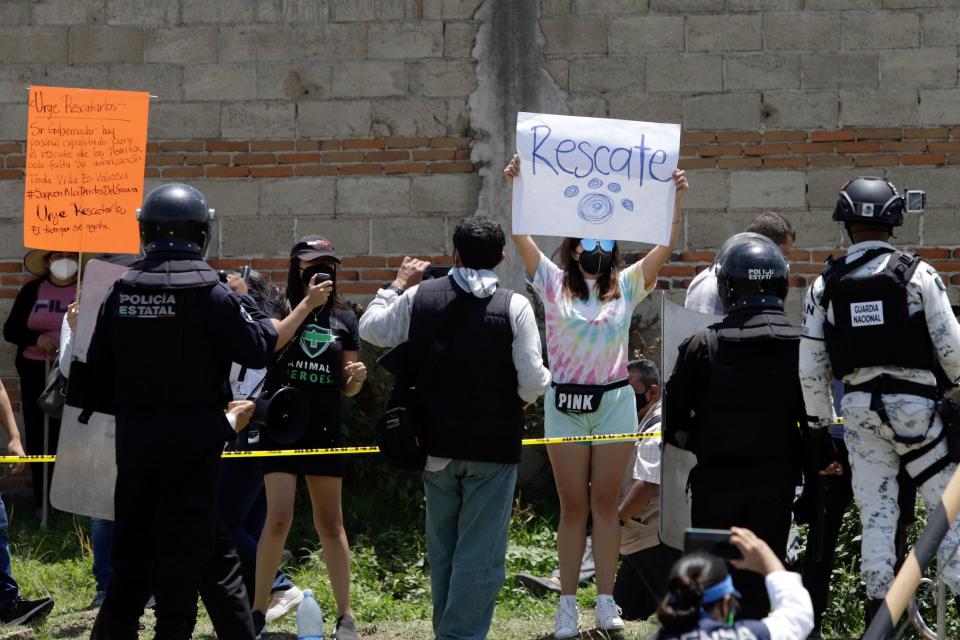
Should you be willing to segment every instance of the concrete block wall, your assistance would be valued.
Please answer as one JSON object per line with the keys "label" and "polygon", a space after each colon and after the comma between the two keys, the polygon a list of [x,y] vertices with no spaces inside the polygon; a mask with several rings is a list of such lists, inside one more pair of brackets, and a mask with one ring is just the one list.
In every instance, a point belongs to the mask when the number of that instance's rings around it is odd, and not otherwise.
{"label": "concrete block wall", "polygon": [[[0,3],[0,319],[26,276],[21,270],[21,222],[27,87],[32,83],[151,91],[147,187],[169,180],[189,181],[203,189],[218,212],[213,257],[225,266],[249,262],[280,277],[291,241],[307,232],[328,234],[345,257],[342,292],[363,303],[392,273],[404,253],[440,259],[451,252],[452,223],[477,210],[507,223],[508,192],[499,171],[512,150],[514,112],[524,110],[683,123],[682,165],[690,170],[692,183],[680,245],[660,284],[677,299],[692,276],[711,261],[713,249],[763,209],[777,209],[789,217],[800,231],[793,266],[795,287],[807,285],[825,256],[843,246],[843,232],[829,219],[837,189],[847,179],[864,173],[888,176],[900,187],[927,189],[931,210],[921,221],[912,217],[898,234],[899,242],[919,248],[956,288],[960,283],[960,88],[959,84],[960,4],[931,0],[160,0],[11,0]],[[11,348],[0,346],[0,375],[16,395]],[[513,256],[500,270],[508,284],[520,286],[520,268]]]}

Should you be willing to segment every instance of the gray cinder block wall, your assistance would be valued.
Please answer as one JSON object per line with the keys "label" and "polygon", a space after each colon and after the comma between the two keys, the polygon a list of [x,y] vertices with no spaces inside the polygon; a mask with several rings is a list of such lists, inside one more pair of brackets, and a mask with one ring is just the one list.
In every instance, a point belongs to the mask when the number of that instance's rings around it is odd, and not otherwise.
{"label": "gray cinder block wall", "polygon": [[[342,291],[361,303],[389,278],[404,253],[442,259],[451,252],[452,224],[477,210],[507,223],[508,194],[499,170],[512,151],[515,112],[524,110],[683,123],[682,165],[690,170],[692,187],[677,255],[664,272],[660,288],[679,299],[688,280],[712,259],[712,249],[764,209],[777,209],[799,228],[793,284],[802,288],[819,270],[822,259],[843,244],[843,233],[829,219],[836,191],[845,179],[861,174],[888,175],[899,187],[927,189],[932,210],[922,219],[910,218],[897,239],[922,251],[953,285],[960,284],[960,199],[960,91],[957,86],[960,5],[952,0],[296,0],[6,0],[0,11],[0,317],[23,281],[21,227],[27,86],[34,84],[146,90],[158,96],[151,103],[147,186],[170,180],[191,182],[206,192],[219,214],[213,256],[224,265],[247,263],[277,273],[294,238],[305,233],[327,233],[345,255]],[[0,348],[0,374],[15,388],[11,348]],[[513,286],[520,285],[520,267],[512,257],[500,271]]]}

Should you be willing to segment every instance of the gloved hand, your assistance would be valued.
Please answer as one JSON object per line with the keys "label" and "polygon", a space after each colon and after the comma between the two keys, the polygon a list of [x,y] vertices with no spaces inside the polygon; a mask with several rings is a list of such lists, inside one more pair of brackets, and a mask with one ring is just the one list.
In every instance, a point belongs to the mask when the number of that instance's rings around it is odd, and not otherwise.
{"label": "gloved hand", "polygon": [[834,463],[839,463],[840,457],[836,449],[833,438],[827,428],[811,428],[809,435],[810,449],[809,453],[812,466],[815,471],[819,473],[825,470]]}

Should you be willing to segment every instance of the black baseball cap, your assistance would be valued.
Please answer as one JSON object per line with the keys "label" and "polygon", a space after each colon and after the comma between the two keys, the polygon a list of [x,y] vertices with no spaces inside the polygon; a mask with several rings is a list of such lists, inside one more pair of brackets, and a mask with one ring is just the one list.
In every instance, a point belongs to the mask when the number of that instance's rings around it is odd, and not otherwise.
{"label": "black baseball cap", "polygon": [[306,260],[310,260],[321,257],[331,257],[339,263],[341,260],[337,257],[334,244],[323,236],[317,235],[309,235],[301,238],[294,246],[291,252],[291,258],[296,258],[302,261]]}

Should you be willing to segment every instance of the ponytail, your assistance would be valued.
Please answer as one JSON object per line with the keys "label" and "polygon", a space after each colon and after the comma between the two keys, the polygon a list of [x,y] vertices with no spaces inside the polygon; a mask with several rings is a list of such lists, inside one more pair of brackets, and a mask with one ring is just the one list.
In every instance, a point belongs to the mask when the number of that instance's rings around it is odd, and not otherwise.
{"label": "ponytail", "polygon": [[671,572],[667,585],[667,592],[657,609],[657,616],[664,630],[670,634],[679,634],[696,628],[700,619],[705,589],[724,580],[729,575],[725,563],[720,559],[708,554],[697,552],[685,556],[676,563]]}

